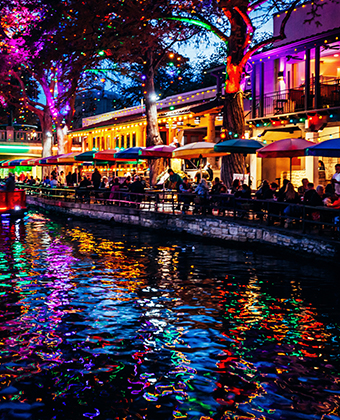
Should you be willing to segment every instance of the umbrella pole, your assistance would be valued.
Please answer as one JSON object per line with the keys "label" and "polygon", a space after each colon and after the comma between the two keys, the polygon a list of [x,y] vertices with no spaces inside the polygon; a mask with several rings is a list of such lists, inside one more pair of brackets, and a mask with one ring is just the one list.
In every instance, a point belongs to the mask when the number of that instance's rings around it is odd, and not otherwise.
{"label": "umbrella pole", "polygon": [[201,166],[202,159],[202,155],[200,155],[199,158],[200,175],[200,183],[202,180],[202,164]]}
{"label": "umbrella pole", "polygon": [[243,177],[242,184],[244,184],[245,176],[245,160],[247,155],[245,153],[243,156]]}
{"label": "umbrella pole", "polygon": [[292,157],[290,157],[290,183],[292,179]]}

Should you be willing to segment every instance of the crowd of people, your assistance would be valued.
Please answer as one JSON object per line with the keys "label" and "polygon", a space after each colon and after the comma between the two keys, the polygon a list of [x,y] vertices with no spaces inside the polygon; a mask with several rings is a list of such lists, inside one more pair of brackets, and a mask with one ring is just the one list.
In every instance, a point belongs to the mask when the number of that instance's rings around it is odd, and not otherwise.
{"label": "crowd of people", "polygon": [[[204,213],[227,203],[217,196],[225,194],[237,199],[252,199],[259,202],[268,201],[282,203],[279,213],[288,219],[301,215],[301,204],[312,207],[329,207],[340,210],[340,163],[335,166],[336,171],[328,185],[315,185],[306,178],[302,179],[302,184],[296,189],[288,179],[284,179],[281,187],[275,182],[262,181],[260,188],[253,194],[249,186],[238,179],[234,180],[229,190],[217,176],[213,179],[209,170],[209,176],[198,177],[193,180],[186,176],[182,177],[172,169],[168,169],[168,177],[163,186],[165,188],[178,191],[178,203],[177,210],[181,210],[185,215],[192,204],[194,213]],[[91,176],[81,175],[76,167],[72,174],[70,170],[66,176],[63,170],[59,171],[54,167],[50,176],[46,175],[43,180],[35,179],[31,176],[20,174],[17,180],[14,174],[10,173],[2,189],[13,192],[16,180],[29,185],[38,185],[51,188],[67,186],[76,188],[76,195],[82,201],[90,201],[90,190],[94,191],[95,204],[102,198],[113,200],[123,200],[142,201],[140,195],[144,194],[146,187],[146,182],[143,176],[138,175],[134,169],[123,178],[102,176],[96,167]],[[314,220],[320,220],[320,211],[308,212]],[[259,203],[258,208],[262,208]]]}

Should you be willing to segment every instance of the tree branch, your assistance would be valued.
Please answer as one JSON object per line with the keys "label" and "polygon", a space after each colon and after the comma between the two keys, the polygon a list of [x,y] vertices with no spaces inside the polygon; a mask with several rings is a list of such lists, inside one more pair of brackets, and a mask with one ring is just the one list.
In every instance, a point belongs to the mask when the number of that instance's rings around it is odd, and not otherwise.
{"label": "tree branch", "polygon": [[235,9],[240,15],[243,19],[247,27],[247,34],[245,38],[245,43],[244,41],[243,49],[246,49],[249,45],[252,39],[253,39],[254,29],[254,28],[250,19],[248,15],[244,13],[237,7],[235,7]]}
{"label": "tree branch", "polygon": [[42,110],[36,107],[41,105],[44,109],[44,105],[40,104],[41,103],[36,103],[28,98],[27,94],[26,89],[22,80],[18,74],[14,71],[11,72],[11,73],[19,83],[20,86],[22,90],[22,92],[24,103],[25,108],[26,108],[31,111],[37,115],[40,120],[43,115],[43,110]]}
{"label": "tree branch", "polygon": [[270,44],[276,41],[283,40],[286,38],[285,31],[285,27],[292,13],[299,2],[299,0],[295,0],[290,7],[286,13],[286,15],[282,21],[281,23],[279,35],[271,37],[268,39],[263,41],[249,49],[245,55],[244,56],[240,64],[241,64],[242,68],[244,67],[246,63],[254,52],[255,52],[266,45]]}

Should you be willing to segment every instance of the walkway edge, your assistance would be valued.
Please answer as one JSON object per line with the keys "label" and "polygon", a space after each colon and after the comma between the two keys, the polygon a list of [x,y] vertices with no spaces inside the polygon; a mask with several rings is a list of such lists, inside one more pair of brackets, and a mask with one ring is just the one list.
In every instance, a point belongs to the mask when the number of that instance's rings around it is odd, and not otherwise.
{"label": "walkway edge", "polygon": [[46,210],[72,216],[90,218],[100,220],[161,230],[166,230],[181,233],[185,232],[197,236],[216,239],[230,242],[247,243],[259,243],[301,253],[334,259],[340,252],[340,243],[309,237],[304,235],[291,233],[287,234],[272,228],[260,226],[251,226],[233,221],[221,217],[188,215],[177,215],[144,211],[131,208],[107,205],[86,204],[53,200],[34,196],[27,196],[27,205],[36,206]]}

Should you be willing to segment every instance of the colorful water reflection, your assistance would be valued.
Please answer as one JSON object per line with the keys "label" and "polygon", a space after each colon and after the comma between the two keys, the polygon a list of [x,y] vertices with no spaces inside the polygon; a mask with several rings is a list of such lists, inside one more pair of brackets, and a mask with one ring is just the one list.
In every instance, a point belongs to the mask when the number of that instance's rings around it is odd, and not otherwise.
{"label": "colorful water reflection", "polygon": [[336,287],[337,277],[331,268],[319,268],[306,261],[301,263],[280,258],[192,242],[186,242],[124,227],[111,227],[75,221],[56,222],[44,215],[31,213],[24,223],[3,223],[0,227],[1,364],[0,395],[0,419],[15,418],[40,419],[198,419],[202,420],[253,419],[311,419],[334,420],[339,418],[339,301]]}

